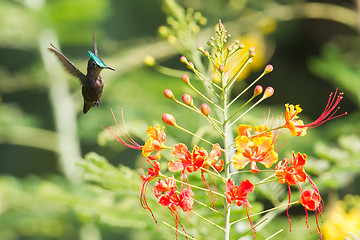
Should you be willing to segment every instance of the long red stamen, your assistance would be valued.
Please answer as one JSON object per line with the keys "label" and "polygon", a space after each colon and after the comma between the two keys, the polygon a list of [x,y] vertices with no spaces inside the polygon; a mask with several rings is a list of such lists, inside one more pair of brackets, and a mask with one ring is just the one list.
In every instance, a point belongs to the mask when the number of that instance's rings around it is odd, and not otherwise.
{"label": "long red stamen", "polygon": [[127,130],[125,123],[123,113],[123,109],[121,105],[121,112],[123,125],[125,132],[125,133],[122,131],[117,121],[112,109],[111,108],[111,112],[115,121],[117,128],[120,132],[121,135],[117,134],[117,132],[110,126],[107,127],[108,130],[106,130],[101,124],[101,126],[104,130],[106,132],[110,135],[112,135],[115,140],[128,147],[133,149],[140,150],[141,150],[143,146],[140,145],[133,140]]}
{"label": "long red stamen", "polygon": [[302,128],[314,128],[319,126],[328,121],[342,116],[347,114],[347,112],[334,116],[335,114],[340,108],[338,107],[337,106],[343,98],[343,94],[342,92],[338,94],[337,95],[338,88],[336,88],[335,94],[331,93],[330,93],[328,101],[326,106],[324,110],[320,116],[313,122],[308,124],[302,125],[298,125],[295,127]]}
{"label": "long red stamen", "polygon": [[291,228],[291,222],[289,214],[290,203],[291,199],[291,191],[290,184],[286,184],[288,185],[288,188],[289,200],[286,213],[287,215],[290,227],[289,226],[290,232],[292,231]]}

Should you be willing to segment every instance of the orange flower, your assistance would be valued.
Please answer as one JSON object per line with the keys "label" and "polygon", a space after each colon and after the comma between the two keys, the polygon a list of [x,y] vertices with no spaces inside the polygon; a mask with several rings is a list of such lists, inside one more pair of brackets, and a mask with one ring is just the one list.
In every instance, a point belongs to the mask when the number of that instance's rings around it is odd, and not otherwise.
{"label": "orange flower", "polygon": [[[166,136],[164,129],[164,125],[160,131],[160,129],[159,125],[154,128],[151,126],[149,126],[147,130],[148,137],[149,137],[142,149],[142,152],[143,156],[147,157],[152,160],[158,159],[162,158],[161,157],[160,151],[163,149],[164,145],[163,144],[165,140]],[[150,154],[155,151],[157,152],[152,156],[150,156]]]}
{"label": "orange flower", "polygon": [[285,123],[284,127],[288,128],[293,136],[305,136],[307,128],[299,128],[299,126],[303,126],[304,124],[302,120],[297,120],[298,118],[297,114],[301,113],[303,111],[302,110],[299,105],[294,106],[294,105],[285,104],[286,110],[285,115],[285,119],[286,123]]}
{"label": "orange flower", "polygon": [[347,114],[346,112],[338,115],[335,115],[339,108],[338,105],[343,98],[343,93],[337,94],[337,88],[334,95],[332,92],[329,96],[326,107],[320,116],[314,121],[308,124],[304,124],[302,120],[297,120],[298,118],[297,114],[299,114],[302,110],[299,105],[294,106],[294,105],[285,104],[286,110],[285,115],[285,119],[286,123],[282,126],[289,129],[292,135],[297,136],[302,136],[306,135],[306,130],[309,128],[313,128],[319,126],[328,121],[339,117]]}
{"label": "orange flower", "polygon": [[207,152],[203,149],[196,146],[194,146],[193,151],[192,153],[189,152],[185,144],[180,143],[174,147],[174,149],[172,152],[173,155],[178,158],[177,160],[173,160],[173,159],[169,162],[168,167],[169,171],[176,172],[181,170],[185,171],[185,170],[189,172],[189,173],[194,172],[200,169],[204,164],[207,157]]}
{"label": "orange flower", "polygon": [[272,139],[273,135],[265,125],[254,127],[255,135],[253,138],[250,133],[251,127],[247,125],[239,125],[238,130],[239,136],[235,140],[235,147],[238,149],[232,160],[233,164],[236,169],[243,169],[250,162],[250,168],[253,173],[260,172],[256,165],[257,162],[261,163],[267,168],[271,167],[278,159],[278,155],[274,150],[274,143]]}
{"label": "orange flower", "polygon": [[297,157],[293,151],[292,154],[292,159],[288,168],[288,165],[290,160],[286,158],[281,162],[279,162],[275,168],[276,174],[280,183],[283,184],[286,182],[291,185],[295,185],[298,181],[303,183],[307,180],[307,176],[303,168],[304,164],[305,166],[307,156],[304,154],[297,153]]}

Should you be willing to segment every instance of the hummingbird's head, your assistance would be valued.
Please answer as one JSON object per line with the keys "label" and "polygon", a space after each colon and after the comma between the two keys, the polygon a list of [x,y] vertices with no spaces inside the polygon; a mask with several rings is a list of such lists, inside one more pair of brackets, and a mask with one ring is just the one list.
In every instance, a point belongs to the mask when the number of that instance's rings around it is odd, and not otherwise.
{"label": "hummingbird's head", "polygon": [[106,66],[106,65],[100,58],[90,51],[88,51],[88,56],[89,54],[90,58],[88,62],[87,71],[98,71],[100,73],[101,70],[105,69],[109,69],[115,71],[113,68]]}

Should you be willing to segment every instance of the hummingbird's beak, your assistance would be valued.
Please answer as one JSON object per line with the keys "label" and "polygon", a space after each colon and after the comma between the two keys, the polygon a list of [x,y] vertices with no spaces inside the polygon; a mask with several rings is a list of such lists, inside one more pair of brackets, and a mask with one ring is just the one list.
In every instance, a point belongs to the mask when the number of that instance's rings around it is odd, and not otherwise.
{"label": "hummingbird's beak", "polygon": [[112,68],[107,66],[106,69],[108,69],[114,71],[116,70]]}

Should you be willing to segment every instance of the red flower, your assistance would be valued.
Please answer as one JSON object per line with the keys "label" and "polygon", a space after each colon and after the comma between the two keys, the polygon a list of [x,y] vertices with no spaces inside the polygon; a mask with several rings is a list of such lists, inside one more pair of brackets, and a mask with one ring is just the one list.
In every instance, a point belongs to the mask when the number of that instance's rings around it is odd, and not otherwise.
{"label": "red flower", "polygon": [[192,153],[189,152],[185,144],[180,143],[174,147],[174,149],[172,152],[173,155],[178,158],[177,160],[173,160],[173,159],[169,162],[168,167],[169,171],[176,172],[181,170],[185,171],[185,170],[189,172],[189,173],[194,172],[200,169],[204,164],[207,157],[207,152],[203,149],[196,146],[194,146],[193,151]]}
{"label": "red flower", "polygon": [[303,168],[306,162],[306,156],[307,155],[298,153],[297,157],[293,151],[292,154],[292,159],[288,168],[288,165],[290,160],[286,158],[281,162],[279,162],[275,168],[276,174],[277,178],[278,176],[278,181],[282,184],[287,183],[291,185],[295,185],[298,181],[303,183],[307,180],[307,176]]}
{"label": "red flower", "polygon": [[221,158],[219,161],[219,157],[222,155],[222,151],[219,145],[220,144],[215,144],[210,152],[208,157],[203,167],[206,169],[210,169],[210,166],[214,168],[217,172],[221,172],[223,169],[224,162]]}
{"label": "red flower", "polygon": [[191,211],[193,209],[193,205],[194,201],[192,197],[193,197],[194,194],[190,187],[183,189],[179,196],[179,205],[182,209],[184,212]]}
{"label": "red flower", "polygon": [[321,230],[319,229],[318,218],[319,213],[320,215],[322,214],[323,204],[322,199],[317,189],[317,187],[314,191],[314,189],[308,189],[302,192],[301,195],[301,199],[300,197],[299,203],[303,205],[305,209],[306,216],[306,220],[307,228],[310,230],[308,223],[308,215],[307,210],[314,211],[316,216],[316,229],[320,237],[321,240],[322,238]]}
{"label": "red flower", "polygon": [[247,194],[253,192],[255,187],[249,180],[243,181],[242,180],[239,186],[235,186],[233,182],[229,179],[228,180],[226,184],[226,190],[225,195],[228,203],[231,204],[235,201],[236,206],[241,206],[243,205],[247,207],[251,207],[251,206],[247,198]]}
{"label": "red flower", "polygon": [[[164,131],[164,126],[160,131],[160,127],[158,126],[155,127],[149,126],[147,130],[148,137],[149,137],[142,149],[142,152],[143,156],[147,157],[152,160],[159,158],[160,160],[161,156],[160,151],[162,150],[164,146],[163,144],[165,140],[166,136],[166,135]],[[156,151],[155,155],[151,156],[150,155],[150,154],[155,151]]]}
{"label": "red flower", "polygon": [[249,193],[253,192],[255,187],[249,180],[243,181],[242,180],[239,186],[235,186],[233,182],[229,179],[228,180],[226,184],[226,190],[225,194],[227,202],[231,205],[235,200],[235,204],[238,206],[242,206],[243,205],[246,211],[247,216],[252,228],[253,232],[253,236],[255,239],[255,229],[250,218],[247,207],[248,208],[249,206],[251,209],[251,205],[248,200],[247,195]]}
{"label": "red flower", "polygon": [[313,189],[309,189],[302,192],[301,197],[299,201],[306,209],[312,211],[316,211],[322,208],[321,201],[321,197],[319,193],[315,190]]}
{"label": "red flower", "polygon": [[148,175],[141,175],[142,180],[142,186],[140,198],[141,206],[145,209],[149,210],[156,224],[157,224],[157,222],[152,211],[148,205],[146,199],[146,192],[147,186],[148,186],[150,181],[154,179],[159,175],[160,169],[160,164],[156,161],[151,162],[150,160],[147,160],[151,165],[153,167],[148,169]]}
{"label": "red flower", "polygon": [[176,188],[176,183],[173,176],[170,178],[166,178],[165,180],[159,179],[159,181],[155,183],[154,188],[155,186],[155,193],[158,194],[164,192],[170,192],[171,194],[176,191],[177,187]]}

